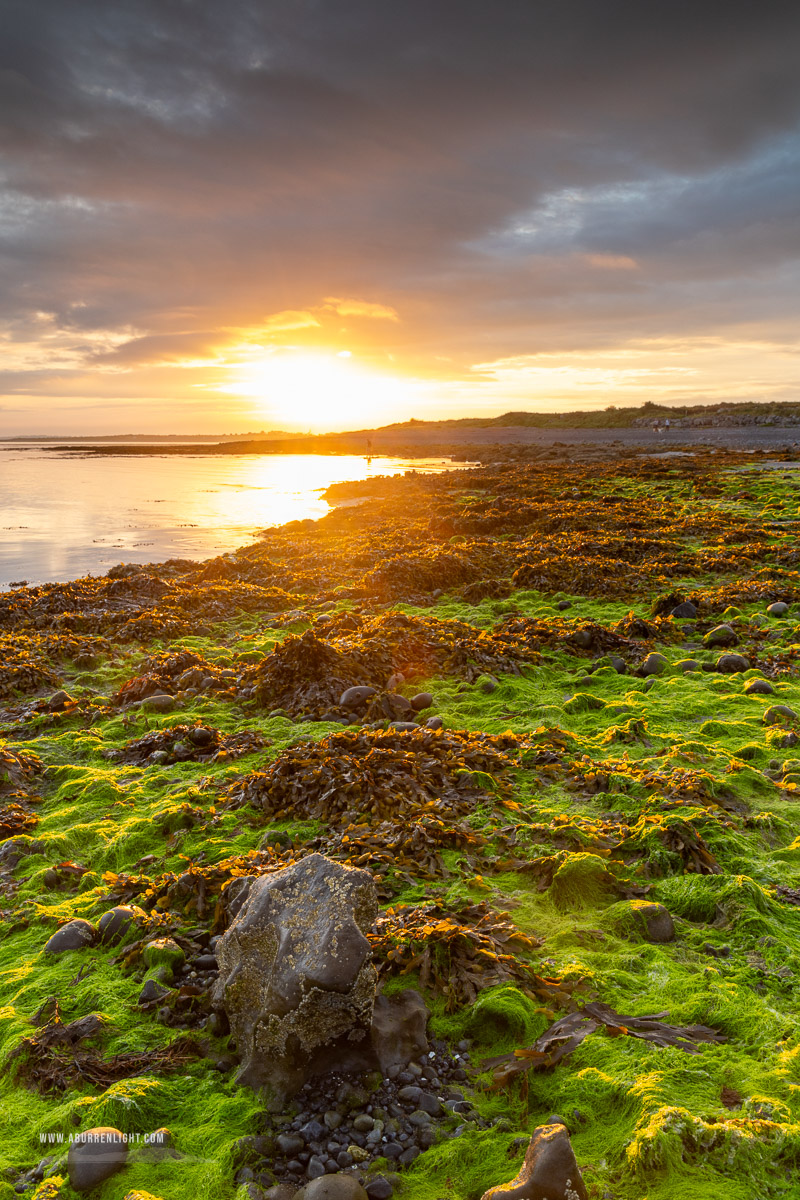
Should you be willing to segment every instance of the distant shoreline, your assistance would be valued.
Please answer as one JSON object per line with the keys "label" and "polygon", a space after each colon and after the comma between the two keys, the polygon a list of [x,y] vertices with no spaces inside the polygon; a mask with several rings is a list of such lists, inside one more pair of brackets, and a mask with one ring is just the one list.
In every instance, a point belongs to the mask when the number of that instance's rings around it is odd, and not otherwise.
{"label": "distant shoreline", "polygon": [[[49,444],[37,443],[29,448],[69,457],[150,456],[255,456],[302,455],[417,458],[444,457],[456,462],[487,462],[510,458],[562,457],[566,460],[600,458],[610,449],[638,454],[709,446],[741,451],[785,448],[791,453],[800,443],[800,426],[754,425],[701,426],[656,430],[650,427],[606,428],[544,428],[532,426],[451,426],[447,429],[422,423],[355,433],[221,442],[155,442],[99,444],[90,440],[50,440]],[[13,443],[3,442],[0,449],[15,448]]]}

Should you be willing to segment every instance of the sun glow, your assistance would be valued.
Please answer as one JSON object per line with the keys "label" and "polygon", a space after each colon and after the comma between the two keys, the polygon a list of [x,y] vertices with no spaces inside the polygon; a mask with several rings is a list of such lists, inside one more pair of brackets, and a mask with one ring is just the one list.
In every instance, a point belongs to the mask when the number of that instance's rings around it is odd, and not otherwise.
{"label": "sun glow", "polygon": [[404,418],[415,391],[413,382],[360,368],[347,350],[333,354],[281,352],[234,365],[238,379],[224,388],[226,392],[260,398],[265,413],[285,427],[300,429],[323,429],[352,428],[361,424],[368,426]]}

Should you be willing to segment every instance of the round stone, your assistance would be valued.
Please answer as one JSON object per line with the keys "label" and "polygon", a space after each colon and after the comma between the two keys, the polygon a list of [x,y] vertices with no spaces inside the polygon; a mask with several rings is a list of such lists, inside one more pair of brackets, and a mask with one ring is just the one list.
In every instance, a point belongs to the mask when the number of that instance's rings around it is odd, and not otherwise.
{"label": "round stone", "polygon": [[433,703],[433,697],[431,693],[423,692],[412,697],[410,701],[412,708],[416,711],[421,711],[430,707]]}
{"label": "round stone", "polygon": [[708,632],[703,639],[704,644],[708,646],[718,645],[723,646],[732,646],[738,643],[738,636],[733,628],[728,624],[721,624]]}
{"label": "round stone", "polygon": [[137,914],[137,910],[131,906],[121,905],[108,910],[100,917],[97,927],[101,943],[109,944],[122,939],[128,931]]}
{"label": "round stone", "polygon": [[748,659],[741,655],[734,653],[725,653],[719,657],[716,663],[716,670],[722,673],[739,673],[750,669],[750,663]]}
{"label": "round stone", "polygon": [[756,678],[749,681],[746,685],[744,691],[746,695],[768,695],[775,694],[775,690],[771,683],[765,679]]}
{"label": "round stone", "polygon": [[86,920],[78,918],[67,923],[54,933],[44,947],[45,953],[58,954],[68,951],[82,949],[90,945],[94,942],[96,934],[95,928]]}
{"label": "round stone", "polygon": [[780,618],[786,616],[789,611],[789,605],[784,602],[778,601],[769,605],[766,611],[771,617]]}
{"label": "round stone", "polygon": [[368,1200],[367,1193],[358,1181],[351,1175],[337,1173],[316,1177],[300,1191],[294,1200],[321,1200]]}
{"label": "round stone", "polygon": [[350,687],[341,694],[339,702],[341,706],[348,708],[355,708],[360,707],[365,704],[371,697],[377,694],[377,689],[373,687],[364,685]]}
{"label": "round stone", "polygon": [[69,1150],[67,1161],[67,1169],[71,1186],[77,1191],[90,1191],[122,1168],[125,1164],[129,1152],[124,1133],[112,1127],[95,1127],[78,1135]]}
{"label": "round stone", "polygon": [[662,654],[654,652],[647,655],[642,664],[641,669],[641,673],[646,676],[659,675],[664,671],[668,664],[668,659]]}
{"label": "round stone", "polygon": [[769,725],[781,725],[797,719],[797,713],[792,709],[785,705],[774,705],[767,709],[764,714],[763,719],[764,724]]}

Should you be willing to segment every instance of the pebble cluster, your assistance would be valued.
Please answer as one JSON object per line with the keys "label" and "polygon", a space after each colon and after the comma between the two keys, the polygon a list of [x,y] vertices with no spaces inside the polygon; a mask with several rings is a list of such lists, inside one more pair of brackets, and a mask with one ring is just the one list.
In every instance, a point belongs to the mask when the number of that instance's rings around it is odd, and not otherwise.
{"label": "pebble cluster", "polygon": [[[453,1053],[443,1041],[436,1040],[427,1056],[401,1070],[395,1067],[372,1089],[373,1079],[335,1073],[308,1083],[297,1095],[291,1110],[265,1119],[266,1133],[241,1140],[240,1147],[249,1164],[240,1168],[236,1176],[237,1184],[254,1182],[268,1189],[276,1180],[298,1188],[312,1179],[342,1172],[356,1174],[381,1157],[400,1167],[407,1166],[443,1136],[457,1136],[469,1121],[479,1128],[488,1128],[465,1095],[469,1059],[468,1042],[461,1042]],[[382,1176],[364,1182],[371,1200],[388,1200],[393,1190],[391,1182]]]}

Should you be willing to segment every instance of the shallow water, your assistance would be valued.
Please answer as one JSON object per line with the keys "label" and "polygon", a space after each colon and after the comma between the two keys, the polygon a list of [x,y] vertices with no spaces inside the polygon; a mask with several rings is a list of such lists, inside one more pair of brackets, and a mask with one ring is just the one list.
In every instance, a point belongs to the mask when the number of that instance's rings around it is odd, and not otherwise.
{"label": "shallow water", "polygon": [[72,447],[67,451],[0,443],[0,590],[24,580],[31,584],[74,579],[86,574],[102,574],[119,562],[147,563],[173,557],[202,559],[234,549],[254,539],[261,529],[295,520],[322,517],[332,508],[321,494],[332,483],[411,471],[436,472],[464,466],[445,459],[362,458],[357,456],[289,455],[239,456],[171,455],[80,457]]}

